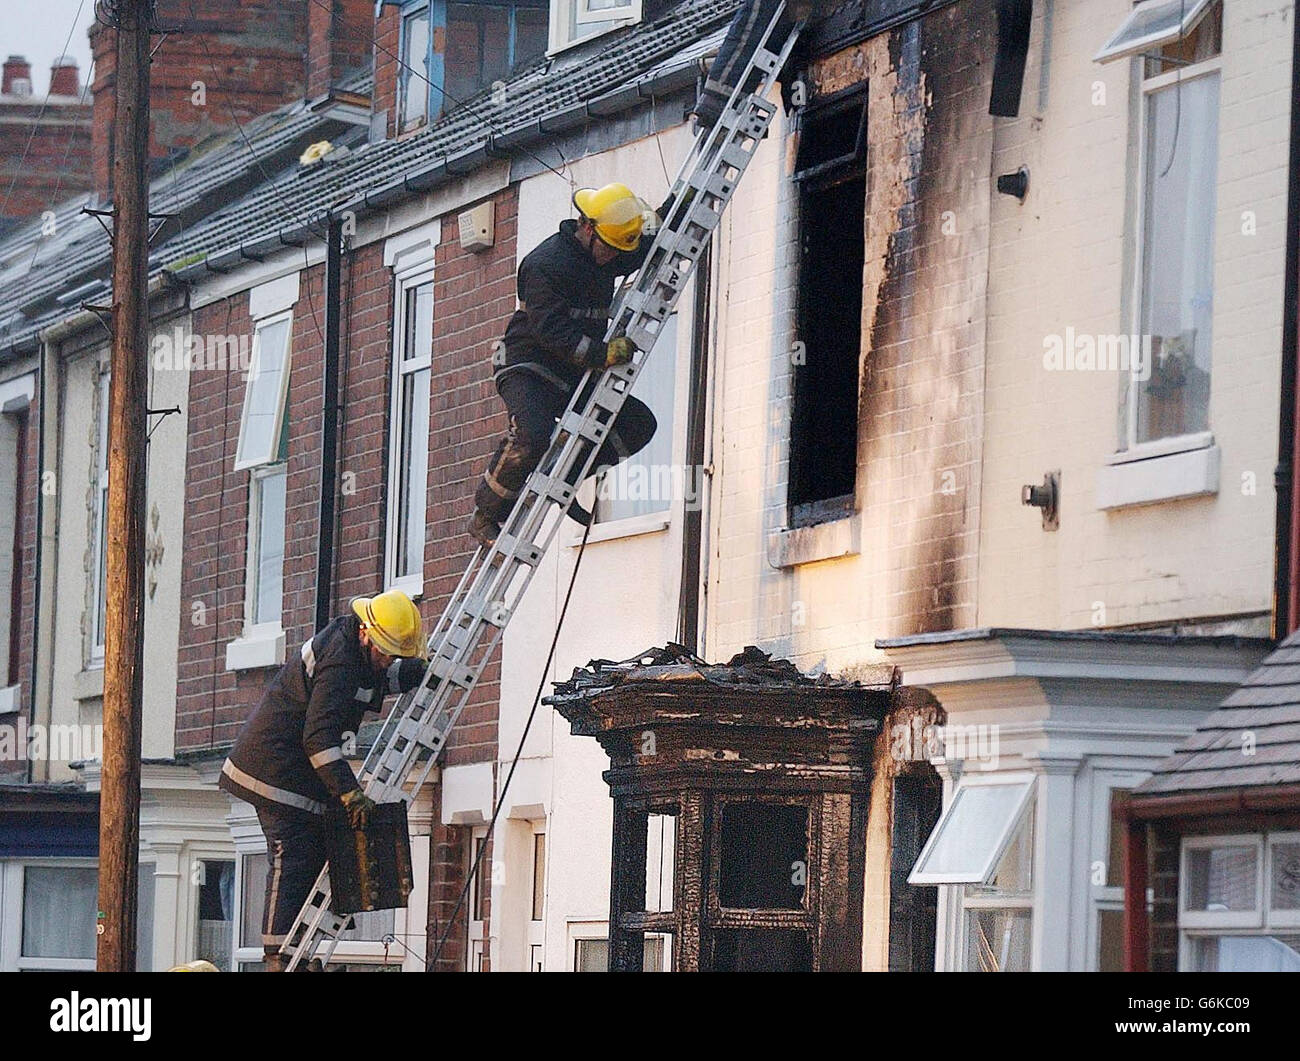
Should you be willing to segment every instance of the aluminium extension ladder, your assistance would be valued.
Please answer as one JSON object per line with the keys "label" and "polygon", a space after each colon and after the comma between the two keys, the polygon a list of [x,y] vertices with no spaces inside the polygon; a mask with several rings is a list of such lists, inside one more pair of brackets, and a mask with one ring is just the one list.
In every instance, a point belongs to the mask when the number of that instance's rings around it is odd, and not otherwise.
{"label": "aluminium extension ladder", "polygon": [[[785,7],[779,6],[714,127],[695,142],[671,188],[672,203],[637,276],[619,293],[606,337],[628,336],[639,350],[630,364],[588,372],[561,418],[549,445],[492,547],[479,547],[428,640],[429,666],[421,686],[401,697],[389,714],[361,768],[359,780],[367,796],[378,803],[413,800],[433,768],[456,723],[621,408],[775,114],[777,107],[766,99],[794,45],[801,26],[795,26],[777,52],[767,48]],[[352,917],[332,912],[328,866],[324,867],[281,948],[290,971],[315,957],[325,964]],[[756,72],[761,80],[752,93],[744,88]]]}

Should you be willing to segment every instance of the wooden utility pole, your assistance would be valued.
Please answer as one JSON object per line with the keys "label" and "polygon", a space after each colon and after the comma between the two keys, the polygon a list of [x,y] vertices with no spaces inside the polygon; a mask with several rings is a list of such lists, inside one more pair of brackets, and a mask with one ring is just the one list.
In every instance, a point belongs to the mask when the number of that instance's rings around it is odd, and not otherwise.
{"label": "wooden utility pole", "polygon": [[106,571],[106,614],[103,713],[104,728],[99,851],[97,968],[101,971],[135,971],[141,750],[146,411],[148,328],[148,186],[150,30],[155,0],[109,0],[104,5],[116,29],[116,80],[112,170],[113,228],[113,323],[108,429],[109,442]]}

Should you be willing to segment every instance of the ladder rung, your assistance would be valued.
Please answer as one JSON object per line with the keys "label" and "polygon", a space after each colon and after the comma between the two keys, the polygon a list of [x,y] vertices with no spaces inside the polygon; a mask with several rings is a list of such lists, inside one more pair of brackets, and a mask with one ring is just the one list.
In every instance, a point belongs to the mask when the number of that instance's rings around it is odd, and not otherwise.
{"label": "ladder rung", "polygon": [[535,568],[540,564],[543,556],[542,549],[535,543],[523,538],[509,535],[503,531],[498,537],[497,542],[498,549],[504,554],[519,562]]}
{"label": "ladder rung", "polygon": [[565,412],[560,421],[560,428],[571,435],[583,437],[598,445],[602,444],[609,431],[608,425],[591,416],[575,411]]}
{"label": "ladder rung", "polygon": [[462,689],[470,689],[474,683],[474,676],[472,668],[441,655],[436,655],[429,661],[429,668],[437,677]]}

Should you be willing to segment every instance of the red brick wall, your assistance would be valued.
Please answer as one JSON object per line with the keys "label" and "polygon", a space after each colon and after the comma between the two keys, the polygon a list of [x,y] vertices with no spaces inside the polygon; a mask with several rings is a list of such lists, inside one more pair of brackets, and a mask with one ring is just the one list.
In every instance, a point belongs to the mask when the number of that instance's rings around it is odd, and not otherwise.
{"label": "red brick wall", "polygon": [[[151,68],[151,158],[157,162],[174,150],[190,147],[212,134],[233,129],[235,120],[244,122],[303,95],[306,83],[307,7],[311,0],[182,0],[158,0],[158,21],[177,28],[157,45]],[[115,80],[115,32],[97,25],[90,31],[95,62],[94,93],[94,187],[106,195],[111,167],[111,134]],[[203,82],[206,98],[202,106],[195,104],[195,81]]]}
{"label": "red brick wall", "polygon": [[329,0],[329,4],[308,0],[307,95],[315,97],[323,94],[346,73],[369,66],[371,59],[370,37],[374,21],[374,0]]}
{"label": "red brick wall", "polygon": [[[426,546],[426,589],[435,600],[445,600],[453,591],[473,553],[465,528],[473,508],[472,495],[497,438],[507,429],[505,410],[491,380],[490,361],[493,343],[501,337],[515,305],[515,278],[517,194],[513,185],[495,195],[495,246],[478,254],[460,250],[456,215],[445,216],[435,266],[435,317],[433,338],[429,534]],[[499,655],[488,666],[460,720],[447,754],[448,764],[494,759],[500,674]]]}
{"label": "red brick wall", "polygon": [[401,22],[399,8],[385,5],[375,26],[376,47],[374,53],[375,74],[373,95],[375,113],[383,112],[387,114],[387,136],[395,135],[399,66]]}
{"label": "red brick wall", "polygon": [[91,188],[91,103],[52,103],[47,105],[39,123],[35,121],[41,109],[41,101],[29,99],[19,102],[9,98],[0,101],[0,211],[0,233],[6,228],[6,223],[36,216],[60,202]]}

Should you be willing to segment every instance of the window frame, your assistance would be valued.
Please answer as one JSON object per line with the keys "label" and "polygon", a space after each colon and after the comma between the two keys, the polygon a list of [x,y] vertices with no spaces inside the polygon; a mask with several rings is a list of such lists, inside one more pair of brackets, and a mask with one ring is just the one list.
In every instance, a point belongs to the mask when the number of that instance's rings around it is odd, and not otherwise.
{"label": "window frame", "polygon": [[1100,964],[1100,925],[1102,911],[1122,912],[1124,908],[1124,888],[1121,869],[1121,881],[1118,885],[1092,883],[1092,866],[1101,861],[1109,871],[1109,857],[1111,830],[1116,827],[1110,816],[1111,794],[1116,790],[1131,790],[1151,776],[1149,771],[1099,771],[1094,776],[1092,787],[1092,826],[1089,839],[1090,858],[1088,864],[1088,899],[1087,952],[1090,970],[1098,972]]}
{"label": "window frame", "polygon": [[606,22],[616,19],[627,20],[627,24],[634,24],[642,18],[643,0],[626,0],[613,9],[592,9],[592,0],[572,0],[574,6],[575,20],[579,27]]}
{"label": "window frame", "polygon": [[1188,0],[1177,26],[1168,30],[1149,32],[1122,45],[1118,43],[1126,28],[1142,14],[1171,0],[1143,0],[1132,8],[1121,23],[1093,57],[1093,62],[1104,63],[1130,57],[1139,56],[1152,49],[1157,49],[1182,38],[1193,32],[1201,20],[1211,9],[1216,0]]}
{"label": "window frame", "polygon": [[27,868],[99,869],[95,858],[69,858],[47,857],[42,858],[20,858],[0,860],[0,917],[0,939],[3,943],[3,951],[0,955],[0,967],[12,968],[16,971],[95,971],[96,958],[41,958],[22,955],[26,872]]}
{"label": "window frame", "polygon": [[[938,845],[960,799],[966,790],[995,786],[1005,787],[1023,786],[1018,804],[988,850],[979,883],[989,884],[1026,815],[1037,804],[1037,788],[1036,777],[1033,773],[1015,772],[961,778],[951,795],[945,802],[936,825],[923,846],[915,864],[909,872],[908,883],[914,885],[953,885],[962,886],[973,883],[966,872],[947,873],[919,871]],[[1004,905],[1000,898],[996,905]]]}
{"label": "window frame", "polygon": [[[1143,342],[1145,282],[1144,277],[1148,254],[1146,231],[1149,209],[1148,172],[1149,168],[1150,104],[1153,95],[1165,89],[1208,76],[1217,76],[1222,89],[1222,52],[1202,61],[1147,77],[1139,66],[1137,129],[1138,138],[1133,265],[1130,296],[1129,333]],[[1123,377],[1124,434],[1117,456],[1124,462],[1202,449],[1213,444],[1212,427],[1207,423],[1207,429],[1140,441],[1137,437],[1138,423],[1139,383],[1126,373]],[[1213,370],[1213,333],[1211,333],[1210,364],[1210,393],[1212,398],[1215,376]],[[1219,156],[1220,123],[1216,115],[1216,160]],[[1215,215],[1218,202],[1218,175],[1216,167],[1215,196]],[[1212,254],[1217,235],[1211,239]],[[1222,98],[1220,94],[1219,115],[1222,111]],[[1213,322],[1214,311],[1212,302],[1210,314]],[[1137,58],[1136,63],[1144,63],[1145,59]],[[1208,11],[1215,1],[1209,0]]]}
{"label": "window frame", "polygon": [[434,91],[431,84],[424,84],[424,112],[416,119],[407,119],[407,109],[412,82],[421,80],[413,66],[407,63],[408,23],[424,14],[427,27],[425,57],[426,75],[430,83],[435,82],[433,39],[435,34],[435,8],[440,0],[406,0],[399,5],[399,39],[397,51],[397,81],[395,97],[394,130],[398,136],[432,124],[434,116]]}
{"label": "window frame", "polygon": [[[1178,919],[1180,929],[1224,929],[1247,928],[1262,929],[1266,926],[1265,883],[1268,868],[1265,862],[1264,833],[1244,833],[1185,836],[1180,846],[1179,868]],[[1189,873],[1189,853],[1193,851],[1228,847],[1252,849],[1255,855],[1255,905],[1250,911],[1200,911],[1187,909]]]}
{"label": "window frame", "polygon": [[[260,561],[262,505],[262,487],[267,479],[283,475],[286,482],[286,512],[287,508],[287,460],[252,468],[249,475],[248,512],[246,542],[246,566],[243,640],[256,641],[273,639],[283,633],[284,596],[282,583],[279,615],[273,620],[259,618],[257,610],[258,584]],[[287,533],[287,514],[282,529],[282,534]]]}
{"label": "window frame", "polygon": [[[424,593],[424,551],[422,547],[419,573],[397,576],[397,550],[401,499],[401,403],[403,378],[426,370],[429,374],[430,402],[432,397],[432,346],[423,356],[405,358],[407,297],[425,284],[434,285],[434,260],[430,257],[416,264],[394,270],[393,340],[389,386],[389,461],[385,515],[385,542],[384,577],[386,587],[400,589],[417,601]],[[425,438],[425,481],[423,491],[419,494],[422,513],[420,525],[427,528],[428,510],[428,481],[431,451],[430,438]],[[431,337],[436,314],[436,291],[431,291],[435,309],[430,324]]]}
{"label": "window frame", "polygon": [[[256,319],[253,323],[252,353],[241,413],[236,453],[232,469],[236,472],[277,463],[279,443],[287,420],[286,402],[292,363],[293,333],[293,308],[288,308]],[[275,421],[268,452],[263,456],[249,456],[244,453],[244,435],[253,387],[260,369],[263,331],[282,322],[286,325],[284,350],[276,404]]]}
{"label": "window frame", "polygon": [[[580,0],[553,0],[550,4],[550,23],[548,56],[553,56],[608,33],[640,23],[644,17],[642,0],[636,0],[628,15],[598,18],[593,16],[588,7],[586,17],[580,22],[578,18]],[[610,23],[604,28],[597,28],[592,32],[584,34],[579,31],[585,26],[599,27],[604,22]],[[570,34],[569,21],[572,16],[577,32]]]}
{"label": "window frame", "polygon": [[[467,928],[466,937],[465,972],[481,972],[484,959],[488,956],[488,939],[485,929],[485,920],[480,916],[482,903],[485,898],[490,904],[492,885],[492,859],[486,850],[479,864],[476,877],[468,891],[465,915]],[[467,878],[472,871],[478,852],[478,843],[488,844],[488,825],[478,825],[471,827],[466,848],[465,870]]]}

